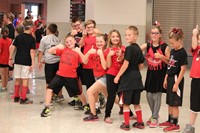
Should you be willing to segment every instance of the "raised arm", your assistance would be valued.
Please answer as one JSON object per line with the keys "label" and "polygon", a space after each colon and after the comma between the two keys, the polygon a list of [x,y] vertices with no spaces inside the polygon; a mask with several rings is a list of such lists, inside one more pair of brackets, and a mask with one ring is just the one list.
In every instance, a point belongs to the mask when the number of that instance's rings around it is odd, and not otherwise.
{"label": "raised arm", "polygon": [[199,29],[197,24],[195,29],[193,29],[192,43],[192,49],[196,49],[198,44],[198,43],[197,39],[198,40],[197,36]]}

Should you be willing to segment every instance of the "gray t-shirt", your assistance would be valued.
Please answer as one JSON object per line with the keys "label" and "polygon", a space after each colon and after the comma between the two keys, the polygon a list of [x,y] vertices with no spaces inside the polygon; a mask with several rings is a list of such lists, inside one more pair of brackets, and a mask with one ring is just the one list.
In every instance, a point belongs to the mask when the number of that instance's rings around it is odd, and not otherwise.
{"label": "gray t-shirt", "polygon": [[45,63],[49,64],[53,64],[59,62],[60,58],[59,56],[56,56],[49,53],[48,50],[52,47],[56,46],[56,45],[60,44],[60,40],[55,35],[51,34],[46,36],[45,36],[41,39],[39,48],[38,50],[42,52],[43,52],[44,56],[43,54],[43,58],[45,62]]}

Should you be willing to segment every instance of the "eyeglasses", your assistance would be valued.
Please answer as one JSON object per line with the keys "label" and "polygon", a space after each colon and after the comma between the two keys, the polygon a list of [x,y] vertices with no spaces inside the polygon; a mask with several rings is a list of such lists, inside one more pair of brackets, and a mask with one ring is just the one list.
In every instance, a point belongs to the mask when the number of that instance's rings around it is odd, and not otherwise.
{"label": "eyeglasses", "polygon": [[161,33],[157,32],[152,32],[149,34],[153,35],[157,35]]}
{"label": "eyeglasses", "polygon": [[85,27],[89,29],[93,29],[94,27],[95,26],[91,26],[89,27]]}

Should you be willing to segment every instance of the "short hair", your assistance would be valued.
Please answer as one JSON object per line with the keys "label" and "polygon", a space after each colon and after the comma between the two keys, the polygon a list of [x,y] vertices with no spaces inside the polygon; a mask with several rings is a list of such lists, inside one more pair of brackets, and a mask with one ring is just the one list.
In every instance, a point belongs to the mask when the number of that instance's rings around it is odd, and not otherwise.
{"label": "short hair", "polygon": [[20,25],[18,25],[18,27],[17,25],[15,29],[18,34],[20,34],[24,32],[24,27]]}
{"label": "short hair", "polygon": [[33,26],[33,22],[30,20],[25,20],[23,24],[24,26],[24,30],[28,30]]}
{"label": "short hair", "polygon": [[88,20],[86,21],[84,26],[86,27],[87,25],[94,24],[94,29],[96,27],[96,23],[95,20]]}
{"label": "short hair", "polygon": [[129,30],[133,31],[135,35],[139,35],[139,31],[137,27],[136,26],[132,26],[132,25],[128,27],[127,30]]}
{"label": "short hair", "polygon": [[55,34],[57,32],[58,28],[56,24],[53,23],[49,24],[50,25],[46,28],[52,33]]}
{"label": "short hair", "polygon": [[177,27],[175,27],[171,29],[168,35],[169,39],[175,39],[176,41],[181,40],[183,40],[184,36],[184,34],[181,28]]}
{"label": "short hair", "polygon": [[71,21],[73,23],[78,22],[76,21],[82,22],[81,18],[79,17],[73,17]]}

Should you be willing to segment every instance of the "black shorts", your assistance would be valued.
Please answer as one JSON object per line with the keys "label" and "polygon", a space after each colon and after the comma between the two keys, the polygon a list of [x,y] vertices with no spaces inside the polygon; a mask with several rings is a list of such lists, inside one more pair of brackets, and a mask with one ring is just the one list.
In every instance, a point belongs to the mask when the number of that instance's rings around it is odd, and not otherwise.
{"label": "black shorts", "polygon": [[200,112],[200,78],[197,79],[193,78],[191,82],[191,86],[190,101],[190,110],[194,112]]}
{"label": "black shorts", "polygon": [[140,103],[141,91],[143,90],[138,89],[136,90],[124,91],[120,92],[120,104],[124,104],[129,105],[133,104],[134,105],[139,105]]}
{"label": "black shorts", "polygon": [[62,88],[64,86],[66,89],[70,97],[76,96],[81,94],[82,93],[80,89],[79,90],[78,79],[76,78],[68,78],[60,76],[56,74],[55,76],[50,83],[48,87],[50,89],[52,89],[55,94],[58,94]]}
{"label": "black shorts", "polygon": [[59,62],[53,64],[49,64],[45,63],[44,72],[45,70],[45,79],[47,84],[49,84],[56,74],[57,70],[58,72],[59,66]]}
{"label": "black shorts", "polygon": [[79,67],[77,69],[77,76],[80,78],[82,85],[86,85],[85,82],[84,77],[82,64],[79,64]]}
{"label": "black shorts", "polygon": [[94,74],[93,73],[93,69],[85,69],[83,68],[84,79],[86,87],[86,89],[89,89],[95,82]]}
{"label": "black shorts", "polygon": [[175,76],[169,76],[167,79],[167,88],[166,92],[167,90],[166,102],[168,105],[173,107],[174,106],[182,106],[183,94],[184,78],[182,79],[179,85],[180,95],[180,96],[176,93],[178,92],[174,92],[172,91],[174,83],[175,83]]}
{"label": "black shorts", "polygon": [[9,67],[9,65],[1,64],[0,63],[0,68],[5,68]]}

